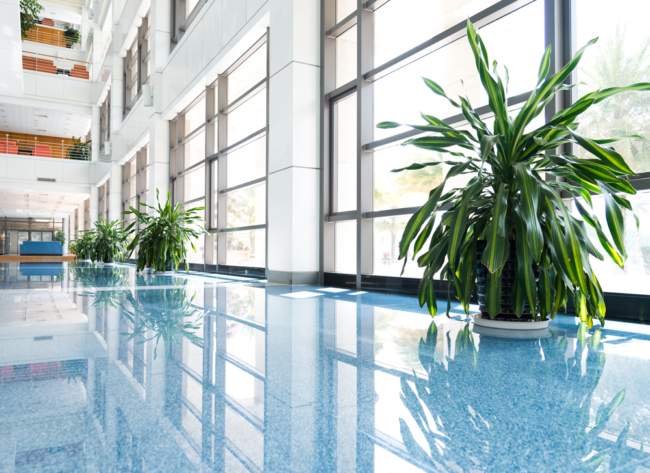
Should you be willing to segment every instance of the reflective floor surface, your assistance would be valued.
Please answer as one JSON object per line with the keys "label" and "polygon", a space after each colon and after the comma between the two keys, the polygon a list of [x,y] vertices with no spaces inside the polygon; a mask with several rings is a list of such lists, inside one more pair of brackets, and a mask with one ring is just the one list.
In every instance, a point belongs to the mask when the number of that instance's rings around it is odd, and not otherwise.
{"label": "reflective floor surface", "polygon": [[271,285],[259,280],[192,274],[137,274],[131,265],[97,266],[84,263],[30,265],[0,264],[0,472],[98,472],[287,471],[394,472],[643,472],[650,471],[650,326],[608,321],[605,328],[588,330],[570,316],[557,316],[547,330],[533,333],[491,332],[473,326],[455,306],[449,319],[444,314],[431,319],[414,298],[324,287]]}

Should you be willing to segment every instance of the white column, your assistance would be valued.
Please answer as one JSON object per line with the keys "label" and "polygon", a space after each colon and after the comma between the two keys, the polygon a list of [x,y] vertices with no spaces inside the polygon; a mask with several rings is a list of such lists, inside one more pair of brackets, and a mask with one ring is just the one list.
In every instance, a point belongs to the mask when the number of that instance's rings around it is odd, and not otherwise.
{"label": "white column", "polygon": [[[123,113],[123,94],[124,70],[123,57],[119,56],[117,49],[117,41],[114,41],[113,65],[111,89],[110,88],[111,98],[111,141],[114,141],[115,130],[119,129],[122,123]],[[114,38],[118,38],[121,33],[118,25],[114,23],[113,28]],[[115,148],[115,142],[112,147]],[[120,21],[118,19],[114,21]]]}
{"label": "white column", "polygon": [[289,0],[271,4],[270,61],[269,114],[269,154],[268,207],[268,281],[288,284],[317,283],[319,278],[320,143],[319,139],[320,85],[320,2],[316,0]]}
{"label": "white column", "polygon": [[90,199],[90,229],[94,229],[94,225],[98,220],[98,214],[99,200],[98,195],[99,195],[97,186],[91,187]]}
{"label": "white column", "polygon": [[169,186],[169,121],[162,119],[162,68],[169,55],[171,42],[171,24],[170,17],[171,7],[170,0],[158,0],[152,3],[149,19],[153,33],[150,38],[151,56],[150,68],[153,72],[151,81],[154,100],[154,113],[150,121],[150,128],[149,158],[150,166],[148,172],[148,186],[149,190],[146,204],[151,205],[156,205],[156,190],[159,191],[161,204],[165,202]]}
{"label": "white column", "polygon": [[122,166],[115,161],[112,161],[111,165],[109,197],[109,220],[121,220],[122,218],[121,211],[122,213]]}
{"label": "white column", "polygon": [[101,146],[101,138],[100,111],[100,107],[96,105],[92,105],[92,110],[91,138],[92,142],[92,161],[97,162],[99,158],[99,154]]}
{"label": "white column", "polygon": [[[63,254],[66,255],[68,254],[68,246],[70,239],[71,234],[70,231],[70,216],[63,218],[62,229],[63,230],[65,237],[65,241],[63,245]],[[66,276],[69,273],[65,272]]]}
{"label": "white column", "polygon": [[83,230],[84,230],[85,210],[85,201],[83,201],[79,204],[77,212],[77,227],[78,231],[76,237],[77,238],[79,238],[80,234],[78,233]]}

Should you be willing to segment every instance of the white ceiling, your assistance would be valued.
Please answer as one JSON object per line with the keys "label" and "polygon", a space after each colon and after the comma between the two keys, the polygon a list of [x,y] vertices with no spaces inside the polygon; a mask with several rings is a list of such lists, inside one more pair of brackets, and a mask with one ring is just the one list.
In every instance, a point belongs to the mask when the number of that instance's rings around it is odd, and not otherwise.
{"label": "white ceiling", "polygon": [[65,194],[52,192],[26,191],[19,191],[2,189],[0,192],[0,217],[62,218],[72,214],[79,205],[88,198],[88,195],[80,194]]}
{"label": "white ceiling", "polygon": [[10,132],[42,135],[66,138],[85,136],[90,129],[92,120],[91,115],[47,108],[39,108],[22,105],[0,102],[0,139],[3,132]]}
{"label": "white ceiling", "polygon": [[77,25],[81,25],[82,13],[82,4],[81,0],[61,0],[45,1],[42,0],[39,2],[45,9],[38,15],[42,18],[48,18]]}

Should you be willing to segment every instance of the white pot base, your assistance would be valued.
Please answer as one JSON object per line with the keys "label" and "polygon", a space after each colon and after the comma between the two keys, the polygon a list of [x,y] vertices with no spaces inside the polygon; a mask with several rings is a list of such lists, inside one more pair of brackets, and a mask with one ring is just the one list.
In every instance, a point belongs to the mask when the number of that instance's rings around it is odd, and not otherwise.
{"label": "white pot base", "polygon": [[550,322],[550,320],[541,321],[523,320],[514,321],[489,319],[481,318],[480,314],[476,314],[471,316],[474,322],[474,325],[493,329],[510,330],[542,330],[547,329]]}

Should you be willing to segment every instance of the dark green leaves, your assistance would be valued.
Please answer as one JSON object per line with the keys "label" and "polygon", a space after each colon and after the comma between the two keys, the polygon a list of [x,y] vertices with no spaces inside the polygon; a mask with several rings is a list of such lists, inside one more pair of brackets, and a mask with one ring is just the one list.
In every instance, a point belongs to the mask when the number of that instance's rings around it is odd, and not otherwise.
{"label": "dark green leaves", "polygon": [[536,261],[540,260],[543,244],[543,237],[538,217],[539,193],[539,186],[530,169],[526,164],[518,163],[514,165],[516,180],[520,190],[521,216],[525,224],[526,232],[525,231],[526,238],[530,252]]}
{"label": "dark green leaves", "polygon": [[425,205],[420,208],[409,220],[404,230],[399,247],[400,251],[399,255],[399,259],[405,258],[407,254],[409,246],[418,233],[423,224],[432,216],[432,214],[435,210],[443,190],[445,182],[442,182],[435,190]]}
{"label": "dark green leaves", "polygon": [[483,254],[482,263],[488,268],[489,272],[493,273],[502,267],[508,257],[505,247],[505,241],[507,238],[509,229],[505,226],[508,203],[507,199],[508,195],[508,190],[506,185],[502,184],[495,198],[494,208],[492,216],[492,222],[488,224],[486,233],[487,237],[487,246]]}
{"label": "dark green leaves", "polygon": [[567,126],[566,130],[575,138],[579,145],[596,157],[607,166],[626,174],[633,175],[634,173],[629,167],[621,155],[612,148],[606,148],[596,143],[592,140],[581,135]]}
{"label": "dark green leaves", "polygon": [[625,260],[627,257],[624,242],[624,220],[623,215],[619,207],[616,203],[612,196],[604,186],[600,186],[605,199],[606,207],[606,218],[609,230],[613,240],[618,250]]}

